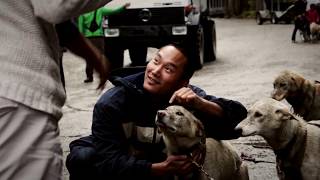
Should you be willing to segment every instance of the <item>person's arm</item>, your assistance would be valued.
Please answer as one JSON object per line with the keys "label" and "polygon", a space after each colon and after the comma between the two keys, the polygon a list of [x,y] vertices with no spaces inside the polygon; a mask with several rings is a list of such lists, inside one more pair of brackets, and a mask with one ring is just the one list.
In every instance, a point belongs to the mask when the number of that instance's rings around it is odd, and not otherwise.
{"label": "person's arm", "polygon": [[219,98],[210,95],[206,95],[204,91],[199,88],[193,86],[191,87],[185,87],[175,92],[171,98],[170,103],[176,103],[188,107],[193,110],[195,110],[195,114],[203,123],[207,132],[207,136],[212,137],[218,139],[229,139],[238,138],[238,135],[236,131],[234,131],[235,126],[247,116],[247,111],[245,107],[239,102],[223,98]]}
{"label": "person's arm", "polygon": [[112,15],[120,13],[126,9],[126,8],[130,6],[130,3],[127,3],[122,6],[115,8],[109,8],[105,7],[101,8],[101,12],[102,16],[105,16]]}
{"label": "person's arm", "polygon": [[106,4],[112,0],[94,0],[96,1],[88,0],[31,0],[31,3],[33,7],[35,16],[36,16],[48,22],[53,24],[57,24],[69,19],[70,19],[86,12],[88,12],[96,9]]}
{"label": "person's arm", "polygon": [[184,87],[180,89],[174,92],[174,93],[169,101],[169,103],[174,103],[174,102],[187,107],[197,110],[209,115],[219,117],[223,117],[224,113],[224,111],[220,105],[213,101],[210,101],[200,96],[189,87]]}
{"label": "person's arm", "polygon": [[97,152],[100,158],[100,162],[97,167],[100,175],[107,177],[116,177],[120,179],[123,178],[137,178],[148,179],[151,175],[151,162],[144,160],[137,159],[133,156],[129,155],[129,140],[127,140],[123,131],[121,119],[125,118],[123,116],[123,106],[125,99],[125,90],[119,87],[117,87],[107,91],[106,93],[102,95],[100,99],[96,104],[94,108],[93,115],[92,134],[94,138],[94,144],[97,150]]}
{"label": "person's arm", "polygon": [[111,69],[111,66],[109,61],[87,38],[82,35],[74,24],[70,21],[67,21],[56,25],[56,28],[60,42],[60,44],[68,49],[73,53],[81,57],[85,60],[88,62],[86,63],[92,64],[93,68],[96,70],[99,75],[100,83],[99,81],[98,89],[102,90],[105,86],[106,81],[108,80]]}
{"label": "person's arm", "polygon": [[185,174],[191,171],[194,166],[192,164],[186,155],[176,156],[168,156],[167,159],[162,162],[154,163],[153,164],[147,160],[138,159],[129,154],[130,142],[125,137],[120,119],[125,119],[129,117],[123,117],[125,110],[124,104],[127,100],[124,96],[125,92],[124,88],[117,87],[110,90],[102,96],[95,106],[94,109],[93,115],[92,134],[94,138],[94,144],[98,153],[100,161],[98,164],[98,170],[101,175],[107,177],[116,177],[120,179],[151,179],[154,177],[168,176],[175,174]]}
{"label": "person's arm", "polygon": [[77,22],[78,28],[80,33],[83,34],[84,32],[83,23],[84,25],[84,20],[83,15],[81,15],[77,18]]}

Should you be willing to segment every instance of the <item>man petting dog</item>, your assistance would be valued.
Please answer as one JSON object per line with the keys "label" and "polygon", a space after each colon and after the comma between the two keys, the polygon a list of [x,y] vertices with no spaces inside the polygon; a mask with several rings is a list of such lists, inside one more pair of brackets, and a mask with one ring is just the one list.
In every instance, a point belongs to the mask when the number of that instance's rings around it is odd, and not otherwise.
{"label": "man petting dog", "polygon": [[183,49],[181,45],[171,44],[162,47],[148,64],[145,71],[124,77],[116,77],[111,81],[115,86],[104,93],[95,105],[93,113],[92,135],[75,140],[70,145],[70,153],[67,158],[66,163],[70,176],[70,180],[89,179],[154,179],[171,179],[173,175],[182,175],[191,172],[195,167],[190,159],[185,155],[171,155],[167,156],[163,150],[165,146],[161,137],[158,133],[155,127],[155,118],[158,110],[164,109],[171,104],[181,105],[193,112],[196,117],[200,119],[204,125],[207,137],[212,137],[216,139],[230,139],[239,137],[234,128],[240,121],[246,117],[247,112],[244,106],[238,102],[222,98],[218,98],[207,94],[201,89],[195,86],[189,85],[189,81],[195,70],[188,49]]}

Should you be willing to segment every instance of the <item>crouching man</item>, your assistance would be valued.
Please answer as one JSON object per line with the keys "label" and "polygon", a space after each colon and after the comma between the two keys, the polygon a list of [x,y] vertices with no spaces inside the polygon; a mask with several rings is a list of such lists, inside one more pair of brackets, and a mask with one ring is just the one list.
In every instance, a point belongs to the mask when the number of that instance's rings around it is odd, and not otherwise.
{"label": "crouching man", "polygon": [[94,107],[92,130],[92,135],[73,141],[70,145],[70,153],[67,157],[66,164],[70,174],[70,179],[118,179],[169,179],[174,175],[186,174],[195,168],[187,156],[182,155],[172,155],[167,157],[164,151],[164,144],[155,127],[155,119],[157,111],[165,108],[171,104],[176,104],[181,105],[192,111],[204,124],[207,137],[212,137],[216,139],[231,139],[240,137],[233,129],[240,121],[246,117],[247,112],[244,106],[238,102],[205,94],[203,90],[195,86],[190,85],[189,81],[195,71],[191,55],[189,55],[189,51],[176,44],[171,44],[163,47],[158,51],[153,59],[149,62],[144,71],[124,77],[116,77],[112,81],[115,86],[103,94]]}

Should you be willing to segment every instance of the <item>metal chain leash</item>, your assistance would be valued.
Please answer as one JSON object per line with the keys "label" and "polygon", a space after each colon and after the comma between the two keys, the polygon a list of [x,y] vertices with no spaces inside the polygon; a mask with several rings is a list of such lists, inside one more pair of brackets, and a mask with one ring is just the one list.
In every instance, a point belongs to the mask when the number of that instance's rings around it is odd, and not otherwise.
{"label": "metal chain leash", "polygon": [[[209,180],[214,180],[214,178],[209,175],[204,169],[202,165],[199,165],[195,160],[194,162],[193,158],[191,158],[192,162],[198,169],[199,170],[207,176]],[[192,154],[189,155],[192,157]]]}

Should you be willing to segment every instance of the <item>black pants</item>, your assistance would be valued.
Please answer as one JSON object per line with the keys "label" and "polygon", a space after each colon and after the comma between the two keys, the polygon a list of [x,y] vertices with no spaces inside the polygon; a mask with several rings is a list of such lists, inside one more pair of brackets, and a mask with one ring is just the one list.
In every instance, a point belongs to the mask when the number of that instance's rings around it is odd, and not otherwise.
{"label": "black pants", "polygon": [[96,151],[92,146],[91,139],[90,141],[90,136],[82,138],[81,138],[74,141],[70,144],[70,152],[67,156],[66,161],[66,166],[69,172],[69,179],[72,180],[95,180],[102,179],[98,177],[98,175],[97,170],[94,164],[94,162],[96,159]]}
{"label": "black pants", "polygon": [[[101,53],[104,53],[104,37],[88,37],[88,38],[92,43],[93,45],[99,49]],[[87,60],[86,62],[86,70],[85,68],[87,78],[89,79],[93,79],[93,73],[94,69],[92,64],[87,63],[87,62],[91,60]]]}
{"label": "black pants", "polygon": [[297,17],[294,22],[294,31],[293,29],[291,40],[294,41],[296,40],[296,32],[299,30],[306,34],[308,36],[310,36],[310,29],[308,21],[303,17]]}

